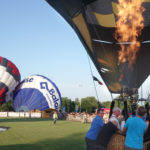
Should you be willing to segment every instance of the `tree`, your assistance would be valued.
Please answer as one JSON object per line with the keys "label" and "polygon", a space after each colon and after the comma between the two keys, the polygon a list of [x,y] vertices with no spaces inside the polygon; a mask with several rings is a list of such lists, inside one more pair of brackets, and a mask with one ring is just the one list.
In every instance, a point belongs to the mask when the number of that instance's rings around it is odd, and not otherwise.
{"label": "tree", "polygon": [[98,107],[99,108],[103,107],[102,106],[101,102],[97,101]]}
{"label": "tree", "polygon": [[1,106],[0,107],[0,111],[14,111],[12,101],[11,99],[9,102],[5,103]]}
{"label": "tree", "polygon": [[82,98],[81,101],[81,107],[82,111],[85,111],[89,113],[96,111],[94,110],[98,108],[98,101],[94,98],[96,97],[85,97],[87,98]]}
{"label": "tree", "polygon": [[102,106],[104,106],[106,108],[110,108],[111,104],[111,101],[104,101],[106,102],[102,102]]}
{"label": "tree", "polygon": [[80,102],[78,98],[76,98],[75,101],[75,111],[77,111],[77,113],[80,109]]}
{"label": "tree", "polygon": [[69,112],[74,112],[75,110],[75,102],[73,101],[71,101],[70,109]]}
{"label": "tree", "polygon": [[70,101],[72,100],[67,98],[68,97],[62,97],[62,103],[61,110],[62,108],[62,111],[65,106],[65,111],[68,112],[74,112],[75,110],[75,102],[74,101]]}

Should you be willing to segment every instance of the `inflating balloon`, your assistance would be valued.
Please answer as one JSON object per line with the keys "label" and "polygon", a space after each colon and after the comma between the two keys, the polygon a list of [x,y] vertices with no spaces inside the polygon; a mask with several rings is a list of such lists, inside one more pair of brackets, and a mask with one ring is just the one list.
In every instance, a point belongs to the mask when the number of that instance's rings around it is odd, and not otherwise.
{"label": "inflating balloon", "polygon": [[[130,16],[125,23],[127,27],[131,28],[132,32],[134,27],[138,32],[139,28],[142,31],[138,34],[134,33],[134,37],[137,38],[138,42],[131,38],[133,34],[123,42],[124,39],[119,37],[120,33],[115,37],[117,28],[119,29],[117,22],[118,20],[118,8],[119,3],[118,0],[109,0],[111,1],[103,0],[46,0],[53,8],[57,10],[72,27],[75,31],[86,49],[89,55],[93,61],[99,73],[103,79],[106,85],[111,93],[121,93],[124,86],[130,89],[135,88],[139,88],[141,85],[150,74],[150,49],[149,51],[150,43],[150,23],[149,18],[150,6],[150,2],[146,1],[143,2],[141,7],[138,9],[143,17],[144,19],[137,22],[132,23],[134,18],[136,22],[140,15],[131,17],[128,13],[126,16]],[[126,56],[127,46],[129,50],[134,47],[137,47],[136,53],[131,53],[129,57],[134,58],[133,63],[129,62],[130,59],[127,59]],[[124,55],[120,54],[120,50],[122,46],[124,48]],[[134,9],[137,7],[133,7],[133,15],[138,13]],[[123,34],[129,30],[127,29],[121,33]],[[132,69],[128,66],[132,63]],[[142,27],[138,26],[141,22]],[[120,56],[121,58],[117,57]]]}
{"label": "inflating balloon", "polygon": [[37,109],[38,110],[43,111],[41,110],[51,109],[60,110],[61,106],[61,95],[58,89],[54,83],[49,79],[43,76],[39,75],[32,75],[23,80],[19,85],[14,95],[13,104],[15,111],[28,111]]}
{"label": "inflating balloon", "polygon": [[1,105],[6,102],[7,102],[13,98],[13,93],[17,85],[19,84],[20,80],[20,74],[18,68],[9,60],[0,56],[0,105]]}

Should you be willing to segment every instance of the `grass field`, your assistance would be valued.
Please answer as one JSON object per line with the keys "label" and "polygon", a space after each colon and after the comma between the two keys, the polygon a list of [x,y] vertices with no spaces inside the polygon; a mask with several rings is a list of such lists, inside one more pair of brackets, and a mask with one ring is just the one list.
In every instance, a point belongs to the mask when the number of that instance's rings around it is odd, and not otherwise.
{"label": "grass field", "polygon": [[55,126],[52,121],[53,120],[45,119],[14,119],[10,118],[8,119],[0,119],[0,126],[5,126],[10,127],[7,131],[1,132],[0,133],[0,150],[85,150],[85,143],[84,138],[86,133],[90,126],[90,124],[84,124],[80,122],[64,121],[58,120]]}

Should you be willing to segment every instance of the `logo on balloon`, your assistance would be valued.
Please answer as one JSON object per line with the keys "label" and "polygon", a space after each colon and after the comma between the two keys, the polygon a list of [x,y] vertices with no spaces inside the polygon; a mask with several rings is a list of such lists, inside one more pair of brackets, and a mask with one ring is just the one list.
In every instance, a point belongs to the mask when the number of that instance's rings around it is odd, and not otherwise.
{"label": "logo on balloon", "polygon": [[54,104],[55,108],[58,109],[58,102],[56,101],[60,101],[58,100],[60,99],[56,98],[55,91],[53,88],[51,89],[48,88],[48,86],[47,82],[40,82],[41,89],[46,89],[52,97]]}

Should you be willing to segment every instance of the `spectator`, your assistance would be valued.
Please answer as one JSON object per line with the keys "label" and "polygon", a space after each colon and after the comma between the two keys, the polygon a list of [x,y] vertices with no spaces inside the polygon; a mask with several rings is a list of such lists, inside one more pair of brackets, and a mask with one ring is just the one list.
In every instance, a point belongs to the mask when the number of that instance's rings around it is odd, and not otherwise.
{"label": "spectator", "polygon": [[104,125],[101,129],[97,138],[97,150],[107,150],[107,146],[113,134],[120,129],[120,125],[118,120],[118,116],[119,117],[121,113],[121,109],[117,107],[116,106],[113,110],[113,113],[109,120],[109,122],[105,124]]}
{"label": "spectator", "polygon": [[[147,130],[144,135],[144,142],[150,141],[150,125],[149,123]],[[146,111],[147,109],[146,122],[147,120],[150,124],[150,107],[148,103],[145,105]],[[148,144],[148,150],[150,150],[150,144]]]}
{"label": "spectator", "polygon": [[126,132],[125,145],[125,150],[142,150],[143,148],[143,135],[146,130],[147,125],[146,124],[144,120],[142,118],[145,114],[146,113],[146,109],[142,106],[138,108],[137,112],[137,116],[128,118],[124,126],[124,132]]}
{"label": "spectator", "polygon": [[96,150],[96,140],[99,132],[104,123],[103,121],[104,109],[99,109],[97,110],[97,114],[96,116],[93,120],[91,124],[91,127],[88,131],[85,138],[87,149],[88,150]]}
{"label": "spectator", "polygon": [[54,111],[53,116],[53,123],[56,124],[56,120],[58,119],[57,112],[58,111]]}
{"label": "spectator", "polygon": [[121,109],[117,107],[114,107],[113,109],[113,113],[110,118],[109,121],[114,122],[117,126],[117,127],[120,131],[121,127],[119,121],[119,119],[118,119],[121,114]]}

